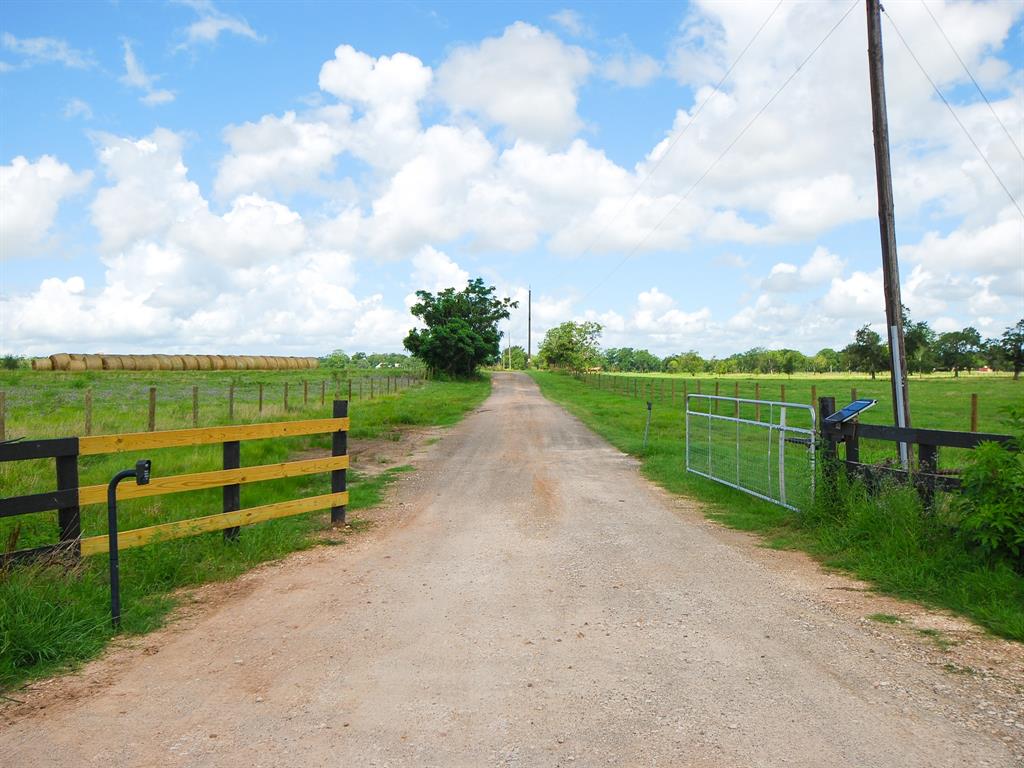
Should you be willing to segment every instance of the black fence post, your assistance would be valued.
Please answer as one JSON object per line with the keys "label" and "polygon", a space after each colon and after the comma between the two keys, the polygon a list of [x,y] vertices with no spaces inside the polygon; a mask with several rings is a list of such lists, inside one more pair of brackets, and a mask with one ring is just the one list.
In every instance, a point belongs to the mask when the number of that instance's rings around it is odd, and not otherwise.
{"label": "black fence post", "polygon": [[[240,441],[225,441],[223,445],[223,469],[240,469]],[[236,511],[241,508],[240,497],[240,483],[223,486],[223,504],[222,511],[226,513]],[[223,536],[225,541],[237,541],[240,529],[238,526],[224,529]]]}
{"label": "black fence post", "polygon": [[837,443],[834,435],[826,428],[825,419],[835,413],[835,397],[821,397],[818,402],[820,418],[818,425],[823,455],[822,468],[822,477],[830,493],[834,491],[837,473],[838,459]]}
{"label": "black fence post", "polygon": [[[332,456],[347,456],[347,430],[338,430],[333,433],[332,444]],[[339,469],[331,471],[331,487],[332,493],[344,492],[347,488],[346,469]],[[331,507],[331,525],[346,524],[346,504]],[[348,400],[335,400],[333,404],[333,418],[344,418],[348,416]]]}
{"label": "black fence post", "polygon": [[62,548],[73,552],[76,556],[80,555],[81,524],[77,493],[79,484],[77,445],[75,455],[62,455],[56,457],[56,478],[58,490],[74,490],[75,504],[58,508],[59,541]]}

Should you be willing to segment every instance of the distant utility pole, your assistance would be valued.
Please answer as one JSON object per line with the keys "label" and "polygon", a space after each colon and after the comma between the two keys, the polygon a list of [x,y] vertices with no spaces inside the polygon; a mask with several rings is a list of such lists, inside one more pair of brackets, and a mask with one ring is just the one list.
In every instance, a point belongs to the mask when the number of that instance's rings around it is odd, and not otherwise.
{"label": "distant utility pole", "polygon": [[[884,77],[880,0],[866,0],[870,83],[874,147],[886,317],[891,363],[891,383],[895,422],[898,427],[910,427],[910,416],[899,273],[895,234],[894,211]],[[909,466],[908,443],[900,443],[900,455],[904,468]]]}
{"label": "distant utility pole", "polygon": [[532,291],[528,286],[528,346],[526,358],[527,367],[529,367],[532,351]]}

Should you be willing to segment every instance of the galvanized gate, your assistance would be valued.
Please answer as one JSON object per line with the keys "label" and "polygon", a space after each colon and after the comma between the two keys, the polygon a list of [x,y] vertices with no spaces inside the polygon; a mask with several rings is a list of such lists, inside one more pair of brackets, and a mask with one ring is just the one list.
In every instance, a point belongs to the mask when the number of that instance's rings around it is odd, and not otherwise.
{"label": "galvanized gate", "polygon": [[813,407],[801,404],[696,394],[689,394],[686,400],[686,470],[796,511],[807,508],[813,499],[815,479],[815,437],[816,415]]}

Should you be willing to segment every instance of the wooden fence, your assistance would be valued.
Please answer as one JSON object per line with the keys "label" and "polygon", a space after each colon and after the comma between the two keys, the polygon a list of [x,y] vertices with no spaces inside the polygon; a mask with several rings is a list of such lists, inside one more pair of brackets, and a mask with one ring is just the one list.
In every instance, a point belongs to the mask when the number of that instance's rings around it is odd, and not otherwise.
{"label": "wooden fence", "polygon": [[[1006,443],[1014,439],[1009,435],[864,424],[854,420],[839,424],[829,424],[825,419],[836,411],[834,398],[824,397],[819,399],[820,427],[826,482],[839,464],[838,446],[843,443],[845,452],[842,464],[849,476],[861,478],[872,488],[885,479],[908,482],[915,486],[926,505],[931,505],[936,490],[955,491],[961,488],[961,479],[956,471],[938,471],[939,449],[943,447],[973,449],[984,442]],[[918,448],[916,466],[912,459],[908,468],[878,464],[869,464],[860,462],[860,439],[885,441],[908,445],[908,453],[915,444]]]}
{"label": "wooden fence", "polygon": [[[334,400],[332,418],[122,434],[0,443],[0,462],[54,458],[56,465],[56,491],[0,499],[0,518],[57,510],[58,543],[0,554],[0,563],[58,553],[84,556],[108,551],[108,535],[81,537],[81,506],[106,503],[106,484],[79,486],[79,457],[215,444],[220,443],[223,449],[222,469],[160,478],[158,458],[153,465],[156,472],[148,485],[121,484],[118,488],[118,500],[216,488],[223,488],[223,509],[222,513],[119,532],[119,548],[137,547],[155,541],[189,536],[204,532],[223,530],[227,539],[237,537],[239,526],[331,508],[332,523],[344,523],[347,502],[346,473],[349,463],[346,440],[349,427],[348,400]],[[331,456],[250,467],[241,467],[241,441],[321,434],[333,434]],[[245,483],[331,472],[331,493],[241,509],[241,486]]]}

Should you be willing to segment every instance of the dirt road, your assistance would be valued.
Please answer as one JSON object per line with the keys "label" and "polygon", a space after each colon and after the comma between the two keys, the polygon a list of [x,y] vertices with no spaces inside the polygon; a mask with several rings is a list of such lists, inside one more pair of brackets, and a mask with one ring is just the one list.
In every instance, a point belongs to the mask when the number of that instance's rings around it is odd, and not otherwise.
{"label": "dirt road", "polygon": [[[1021,693],[943,670],[913,642],[855,616],[836,595],[854,595],[856,583],[803,568],[780,569],[773,553],[755,549],[738,534],[721,531],[644,481],[633,463],[544,399],[526,376],[497,375],[493,397],[444,438],[397,489],[378,528],[349,546],[319,548],[241,579],[232,595],[162,631],[111,653],[38,702],[0,727],[0,763],[7,766],[558,766],[1001,766],[1019,766],[1024,730]],[[1018,645],[1001,644],[1007,664],[1022,665]],[[982,702],[992,715],[977,712],[987,689],[1004,698]]]}

